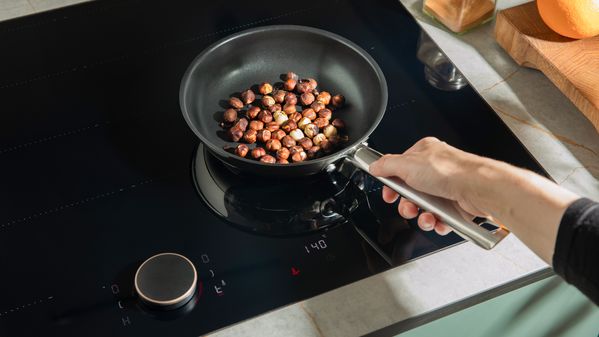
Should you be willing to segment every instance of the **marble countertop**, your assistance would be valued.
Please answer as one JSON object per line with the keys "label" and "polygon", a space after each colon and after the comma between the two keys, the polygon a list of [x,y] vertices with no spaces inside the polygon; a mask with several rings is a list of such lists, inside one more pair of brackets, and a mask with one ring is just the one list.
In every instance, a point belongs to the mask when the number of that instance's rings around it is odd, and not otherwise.
{"label": "marble countertop", "polygon": [[[469,243],[464,243],[315,297],[273,311],[215,332],[210,336],[332,336],[393,335],[545,277],[552,273],[549,267],[520,242],[516,236],[511,235],[493,250],[485,251]],[[556,182],[584,196],[599,200],[599,134],[578,109],[540,72],[518,66],[496,43],[493,36],[494,22],[489,23],[462,36],[457,36],[442,28],[421,12],[422,0],[400,0],[421,26],[456,65],[472,85],[490,105]],[[0,2],[0,21],[6,19],[81,2],[81,0],[5,0]],[[498,0],[498,8],[506,8],[525,2],[521,0]]]}

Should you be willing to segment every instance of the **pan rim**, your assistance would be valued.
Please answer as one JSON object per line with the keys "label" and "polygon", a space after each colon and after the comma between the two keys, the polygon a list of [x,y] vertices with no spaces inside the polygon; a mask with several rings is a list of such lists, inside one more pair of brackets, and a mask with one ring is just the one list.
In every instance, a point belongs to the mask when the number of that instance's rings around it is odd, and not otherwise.
{"label": "pan rim", "polygon": [[[203,144],[207,146],[209,150],[222,160],[229,159],[242,162],[246,164],[257,165],[266,167],[289,168],[296,168],[304,166],[335,162],[341,157],[346,156],[351,151],[367,140],[377,127],[384,116],[387,108],[388,98],[388,89],[386,79],[382,70],[378,64],[368,52],[353,42],[344,37],[326,30],[307,26],[297,25],[268,25],[248,29],[229,35],[217,41],[206,48],[194,58],[186,70],[181,81],[179,93],[179,98],[180,108],[184,118],[189,127]],[[237,156],[226,151],[222,148],[214,144],[204,136],[191,120],[190,113],[185,105],[186,97],[191,94],[187,88],[189,84],[191,76],[204,58],[211,54],[215,50],[225,45],[231,41],[249,35],[263,32],[274,31],[282,30],[301,31],[323,36],[341,43],[352,50],[366,61],[374,71],[378,79],[380,86],[379,100],[381,104],[379,108],[374,122],[363,135],[342,149],[335,152],[319,158],[305,161],[287,164],[269,164]]]}

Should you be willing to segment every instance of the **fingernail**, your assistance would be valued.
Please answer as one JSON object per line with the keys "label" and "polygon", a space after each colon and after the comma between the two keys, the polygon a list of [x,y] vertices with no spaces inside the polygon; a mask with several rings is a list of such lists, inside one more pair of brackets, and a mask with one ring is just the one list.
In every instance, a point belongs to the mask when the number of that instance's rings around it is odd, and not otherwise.
{"label": "fingernail", "polygon": [[424,222],[423,225],[424,229],[431,229],[433,228],[433,224],[426,222]]}

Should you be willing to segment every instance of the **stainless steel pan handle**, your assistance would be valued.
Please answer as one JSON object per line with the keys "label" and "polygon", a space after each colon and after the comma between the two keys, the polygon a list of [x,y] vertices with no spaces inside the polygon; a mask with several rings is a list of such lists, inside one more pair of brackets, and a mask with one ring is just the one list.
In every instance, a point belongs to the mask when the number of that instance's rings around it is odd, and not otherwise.
{"label": "stainless steel pan handle", "polygon": [[[470,241],[485,249],[491,249],[504,238],[509,234],[508,230],[502,227],[492,233],[470,220],[466,220],[455,202],[450,200],[428,194],[418,191],[412,188],[398,178],[392,178],[374,177],[404,197],[418,205],[421,208],[434,214],[453,229],[456,233],[465,239]],[[368,172],[370,164],[380,158],[382,154],[364,144],[358,147],[348,158],[356,167]]]}

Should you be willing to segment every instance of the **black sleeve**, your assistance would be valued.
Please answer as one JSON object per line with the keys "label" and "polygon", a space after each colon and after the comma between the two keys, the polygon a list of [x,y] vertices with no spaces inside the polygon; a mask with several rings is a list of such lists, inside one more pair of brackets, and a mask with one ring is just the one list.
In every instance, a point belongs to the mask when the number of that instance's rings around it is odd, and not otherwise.
{"label": "black sleeve", "polygon": [[563,215],[558,231],[553,259],[553,266],[557,274],[576,287],[594,302],[599,305],[599,203],[583,197],[570,205]]}

